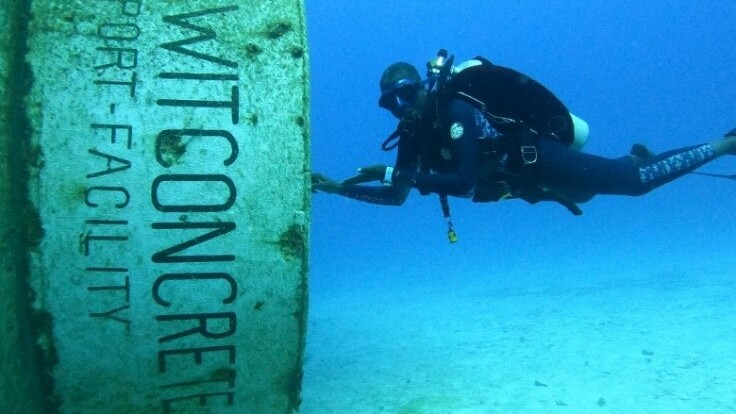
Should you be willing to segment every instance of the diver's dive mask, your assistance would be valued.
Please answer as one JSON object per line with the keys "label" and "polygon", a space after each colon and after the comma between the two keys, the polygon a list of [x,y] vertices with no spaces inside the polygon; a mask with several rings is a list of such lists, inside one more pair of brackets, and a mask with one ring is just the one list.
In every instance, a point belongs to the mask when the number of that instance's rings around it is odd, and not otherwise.
{"label": "diver's dive mask", "polygon": [[415,82],[409,79],[401,79],[387,86],[380,96],[378,103],[379,107],[389,110],[393,114],[400,118],[412,110],[417,100],[420,89],[424,87],[426,81]]}

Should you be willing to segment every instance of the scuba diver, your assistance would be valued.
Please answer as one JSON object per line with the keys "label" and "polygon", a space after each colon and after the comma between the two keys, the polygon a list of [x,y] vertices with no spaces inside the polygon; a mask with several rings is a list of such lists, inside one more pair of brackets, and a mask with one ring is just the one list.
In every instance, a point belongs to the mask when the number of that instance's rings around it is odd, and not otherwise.
{"label": "scuba diver", "polygon": [[[422,79],[414,65],[402,62],[391,64],[381,76],[379,106],[391,112],[399,120],[398,129],[383,142],[383,150],[398,149],[395,166],[377,165],[359,168],[357,176],[338,182],[320,173],[312,173],[312,189],[375,204],[402,205],[413,187],[423,195],[439,194],[451,242],[457,241],[450,217],[447,196],[468,198],[475,202],[487,202],[518,198],[528,202],[555,201],[565,206],[575,215],[583,214],[576,204],[588,201],[596,194],[639,196],[689,173],[724,154],[736,155],[736,128],[714,142],[654,154],[642,145],[634,144],[630,154],[620,158],[611,159],[580,152],[588,134],[588,124],[573,114],[545,87],[522,73],[491,63],[482,56],[453,67],[453,58],[441,49],[436,59],[428,62],[428,78]],[[360,185],[375,181],[384,185]]]}

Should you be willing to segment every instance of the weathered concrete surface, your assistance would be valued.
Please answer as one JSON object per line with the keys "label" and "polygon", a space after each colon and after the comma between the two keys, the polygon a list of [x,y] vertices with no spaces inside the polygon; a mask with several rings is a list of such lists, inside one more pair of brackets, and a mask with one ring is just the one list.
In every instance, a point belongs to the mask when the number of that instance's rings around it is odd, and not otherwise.
{"label": "weathered concrete surface", "polygon": [[47,357],[44,371],[53,382],[48,409],[66,413],[286,413],[298,406],[306,313],[306,284],[309,215],[308,70],[303,4],[296,0],[248,1],[216,0],[166,1],[130,0],[94,2],[33,1],[28,58],[35,78],[27,112],[32,122],[34,165],[29,191],[45,233],[31,254],[32,285],[38,293],[33,308],[44,320],[37,338]]}

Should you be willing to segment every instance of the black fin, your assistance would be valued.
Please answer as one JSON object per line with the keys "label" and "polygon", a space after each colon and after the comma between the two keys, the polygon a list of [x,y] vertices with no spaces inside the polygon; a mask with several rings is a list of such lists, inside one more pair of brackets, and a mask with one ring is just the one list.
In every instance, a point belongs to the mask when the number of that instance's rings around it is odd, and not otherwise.
{"label": "black fin", "polygon": [[630,155],[640,158],[642,161],[646,161],[655,155],[653,152],[643,145],[639,144],[634,144],[630,151]]}

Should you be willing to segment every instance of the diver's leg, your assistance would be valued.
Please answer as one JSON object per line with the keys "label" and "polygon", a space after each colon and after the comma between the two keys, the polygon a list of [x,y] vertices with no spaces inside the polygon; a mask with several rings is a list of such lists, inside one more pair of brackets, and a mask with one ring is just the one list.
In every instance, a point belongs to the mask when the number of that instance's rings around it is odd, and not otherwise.
{"label": "diver's leg", "polygon": [[645,160],[628,156],[616,159],[610,159],[571,150],[558,142],[542,139],[538,146],[539,158],[536,165],[537,177],[541,185],[558,190],[579,191],[596,194],[641,195],[684,175],[722,155],[736,153],[736,137],[731,137],[713,143],[679,149],[653,156]]}
{"label": "diver's leg", "polygon": [[545,139],[540,139],[537,145],[538,159],[535,165],[536,178],[542,186],[560,191],[573,191],[591,194],[611,194],[634,195],[639,192],[639,184],[638,164],[642,161],[629,156],[616,159],[606,158],[573,150],[556,141]]}
{"label": "diver's leg", "polygon": [[650,190],[672,181],[677,178],[694,170],[716,158],[726,155],[736,155],[736,128],[726,134],[723,138],[715,141],[709,144],[678,150],[669,151],[651,158],[647,162],[640,166],[640,174],[642,182],[651,188]]}
{"label": "diver's leg", "polygon": [[644,191],[642,194],[661,186],[687,174],[720,156],[725,155],[725,151],[729,147],[714,145],[718,143],[712,143],[668,151],[651,158],[650,160],[639,167],[639,175],[641,184]]}

